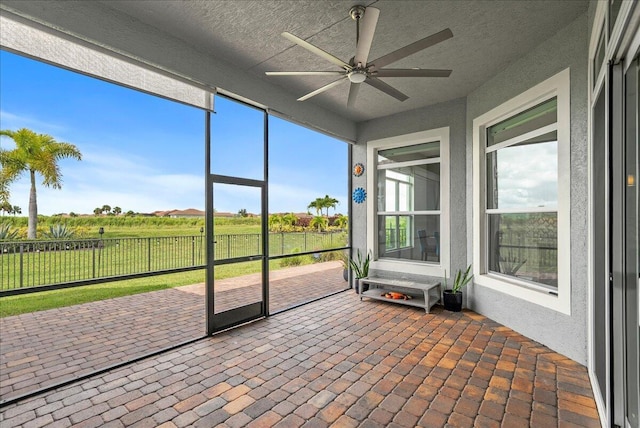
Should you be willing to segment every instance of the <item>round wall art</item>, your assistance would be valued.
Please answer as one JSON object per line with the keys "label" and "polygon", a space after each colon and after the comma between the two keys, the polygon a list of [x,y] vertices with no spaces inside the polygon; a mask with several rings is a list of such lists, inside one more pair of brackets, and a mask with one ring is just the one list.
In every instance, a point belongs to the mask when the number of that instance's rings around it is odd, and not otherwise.
{"label": "round wall art", "polygon": [[353,201],[358,204],[363,203],[366,199],[366,190],[360,187],[354,190],[352,196]]}
{"label": "round wall art", "polygon": [[356,163],[353,168],[353,175],[357,177],[361,176],[364,173],[365,169],[363,164],[361,163]]}

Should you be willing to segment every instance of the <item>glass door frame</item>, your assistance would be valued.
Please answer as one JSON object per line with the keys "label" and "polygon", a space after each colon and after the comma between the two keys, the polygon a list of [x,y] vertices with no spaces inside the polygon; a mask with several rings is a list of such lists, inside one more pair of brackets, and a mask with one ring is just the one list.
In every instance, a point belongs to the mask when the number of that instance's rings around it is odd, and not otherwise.
{"label": "glass door frame", "polygon": [[[269,237],[268,230],[268,188],[267,184],[268,170],[268,115],[265,110],[232,98],[226,97],[233,101],[262,111],[264,127],[263,134],[264,142],[263,161],[264,173],[263,180],[251,179],[212,174],[211,167],[212,140],[211,135],[211,112],[206,111],[205,173],[206,175],[205,210],[206,267],[205,288],[207,336],[224,330],[268,316],[269,279],[268,281],[268,259]],[[261,188],[261,227],[262,243],[260,255],[242,257],[219,261],[215,260],[214,217],[214,201],[213,188],[214,184],[227,184]],[[262,300],[216,314],[215,310],[215,283],[214,274],[215,266],[239,262],[254,261],[259,259],[262,263]]]}

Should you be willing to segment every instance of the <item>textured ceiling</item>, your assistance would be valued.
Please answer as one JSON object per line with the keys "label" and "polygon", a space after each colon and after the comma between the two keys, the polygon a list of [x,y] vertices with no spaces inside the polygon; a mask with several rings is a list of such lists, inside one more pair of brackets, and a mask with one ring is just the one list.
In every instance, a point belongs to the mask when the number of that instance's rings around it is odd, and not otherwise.
{"label": "textured ceiling", "polygon": [[449,27],[455,37],[389,65],[392,68],[442,68],[454,70],[449,78],[384,78],[386,82],[409,96],[408,100],[401,102],[367,85],[362,85],[355,108],[347,108],[348,83],[344,83],[304,102],[313,103],[357,122],[397,113],[466,96],[493,75],[550,37],[587,10],[587,1],[541,1],[531,0],[499,1],[429,0],[415,1],[383,0],[364,2],[356,0],[345,1],[195,0],[188,1],[126,0],[103,0],[102,5],[132,17],[128,25],[147,25],[182,41],[201,52],[223,60],[236,68],[253,74],[259,78],[279,86],[293,98],[297,98],[335,79],[331,77],[265,76],[264,71],[339,70],[336,66],[310,53],[281,36],[281,32],[288,31],[347,62],[355,53],[355,22],[347,15],[351,5],[362,4],[380,9],[380,15],[369,59],[374,59]]}

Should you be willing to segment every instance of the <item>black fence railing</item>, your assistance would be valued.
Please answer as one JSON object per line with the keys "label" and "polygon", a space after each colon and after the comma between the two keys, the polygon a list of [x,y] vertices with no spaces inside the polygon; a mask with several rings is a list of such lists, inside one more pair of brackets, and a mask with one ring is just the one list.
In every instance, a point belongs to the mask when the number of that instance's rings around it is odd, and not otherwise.
{"label": "black fence railing", "polygon": [[[134,277],[184,271],[204,268],[206,263],[204,236],[190,236],[61,240],[55,241],[24,241],[0,242],[0,295],[12,294],[16,291],[65,284],[88,284],[94,282],[103,282],[105,278]],[[346,246],[346,233],[341,232],[328,232],[271,233],[269,255],[274,256]],[[215,236],[215,260],[221,260],[262,254],[262,234],[223,234]]]}

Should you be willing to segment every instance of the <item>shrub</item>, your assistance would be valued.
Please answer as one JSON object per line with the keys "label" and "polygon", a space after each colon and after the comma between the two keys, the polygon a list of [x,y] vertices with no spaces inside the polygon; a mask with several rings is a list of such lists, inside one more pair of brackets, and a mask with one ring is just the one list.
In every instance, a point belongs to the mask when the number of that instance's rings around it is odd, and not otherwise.
{"label": "shrub", "polygon": [[11,225],[6,223],[2,223],[1,225],[0,223],[0,240],[10,240],[14,239],[18,236],[19,230],[17,229],[12,229]]}
{"label": "shrub", "polygon": [[68,228],[66,224],[57,224],[49,227],[49,232],[43,232],[44,236],[51,239],[72,239],[75,235],[75,231],[70,228]]}
{"label": "shrub", "polygon": [[[282,267],[299,266],[303,263],[303,260],[304,256],[292,256],[281,259],[280,260],[280,266]],[[294,248],[291,253],[298,253],[301,251],[300,248]]]}

